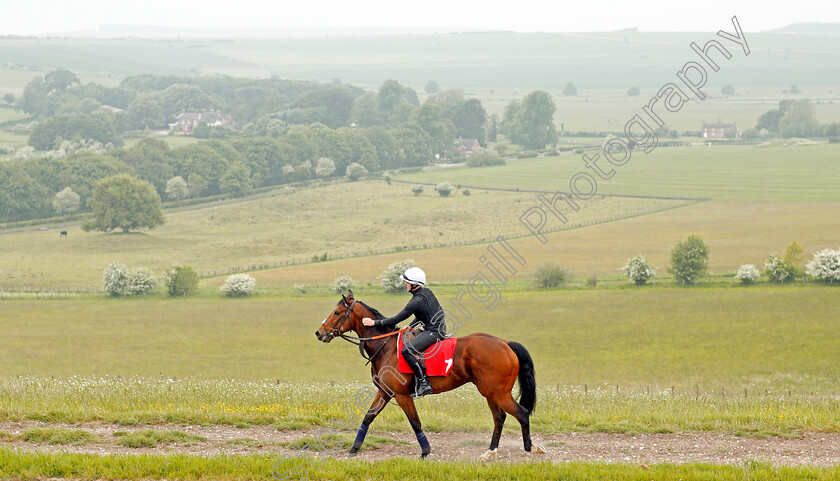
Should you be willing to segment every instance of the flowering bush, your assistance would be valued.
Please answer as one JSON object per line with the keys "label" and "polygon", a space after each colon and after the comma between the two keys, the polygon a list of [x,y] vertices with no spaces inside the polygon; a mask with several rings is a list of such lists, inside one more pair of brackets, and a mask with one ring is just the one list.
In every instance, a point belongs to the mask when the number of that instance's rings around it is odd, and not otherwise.
{"label": "flowering bush", "polygon": [[152,273],[146,269],[142,268],[134,269],[129,269],[123,264],[111,263],[105,270],[103,276],[103,288],[105,292],[113,296],[128,295],[128,294],[139,295],[143,295],[149,292],[157,286],[157,281]]}
{"label": "flowering bush", "polygon": [[256,284],[256,280],[248,274],[235,274],[227,277],[225,284],[220,289],[226,296],[233,297],[244,297],[252,294]]}
{"label": "flowering bush", "polygon": [[127,289],[129,281],[129,272],[126,266],[123,264],[112,263],[104,271],[102,283],[104,291],[113,296],[119,296],[124,294]]}
{"label": "flowering bush", "polygon": [[408,268],[415,267],[417,263],[412,259],[407,259],[403,261],[390,264],[380,277],[382,287],[388,292],[398,292],[404,289],[404,282],[399,278]]}
{"label": "flowering bush", "polygon": [[342,276],[335,279],[333,285],[334,291],[340,294],[344,294],[355,286],[354,280],[349,276]]}
{"label": "flowering bush", "polygon": [[773,254],[771,254],[768,258],[765,264],[765,273],[769,278],[771,282],[778,283],[784,283],[785,280],[792,277],[792,275],[787,265],[783,259]]}
{"label": "flowering bush", "polygon": [[806,264],[806,273],[811,276],[824,281],[831,283],[835,281],[840,281],[840,248],[836,250],[825,249],[814,254],[813,259]]}
{"label": "flowering bush", "polygon": [[436,185],[435,189],[440,196],[445,197],[449,196],[450,194],[455,188],[451,183],[447,182],[441,182]]}
{"label": "flowering bush", "polygon": [[750,264],[745,264],[747,265],[742,265],[736,270],[734,278],[739,280],[745,284],[750,284],[755,283],[760,276],[760,272],[754,265]]}
{"label": "flowering bush", "polygon": [[629,259],[623,269],[629,280],[637,285],[643,285],[652,277],[656,274],[655,269],[647,260],[645,256],[638,255]]}
{"label": "flowering bush", "polygon": [[137,295],[145,295],[152,291],[159,284],[152,272],[144,268],[141,267],[136,269],[132,269],[128,271],[128,281],[125,289],[132,294]]}

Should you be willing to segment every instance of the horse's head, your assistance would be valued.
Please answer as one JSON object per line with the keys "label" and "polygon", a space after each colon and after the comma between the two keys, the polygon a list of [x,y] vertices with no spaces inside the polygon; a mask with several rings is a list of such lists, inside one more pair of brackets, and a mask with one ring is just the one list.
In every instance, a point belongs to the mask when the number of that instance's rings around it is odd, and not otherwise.
{"label": "horse's head", "polygon": [[328,343],[334,338],[339,336],[355,328],[358,316],[353,312],[356,302],[351,289],[346,296],[342,294],[342,299],[338,302],[335,308],[321,324],[315,334],[317,339],[323,342]]}

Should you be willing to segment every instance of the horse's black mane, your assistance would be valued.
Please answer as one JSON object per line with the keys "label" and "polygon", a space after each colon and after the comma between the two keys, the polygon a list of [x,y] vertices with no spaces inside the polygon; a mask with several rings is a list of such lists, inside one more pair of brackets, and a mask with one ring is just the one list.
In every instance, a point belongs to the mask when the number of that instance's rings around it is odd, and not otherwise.
{"label": "horse's black mane", "polygon": [[375,320],[383,319],[386,317],[380,312],[376,309],[370,306],[364,302],[356,300],[360,303],[360,304],[369,310],[374,316]]}
{"label": "horse's black mane", "polygon": [[[376,309],[361,301],[357,300],[359,303],[371,312],[376,320],[385,319],[386,317],[380,312]],[[391,332],[397,328],[393,326],[391,327],[383,327],[377,329],[387,332]]]}

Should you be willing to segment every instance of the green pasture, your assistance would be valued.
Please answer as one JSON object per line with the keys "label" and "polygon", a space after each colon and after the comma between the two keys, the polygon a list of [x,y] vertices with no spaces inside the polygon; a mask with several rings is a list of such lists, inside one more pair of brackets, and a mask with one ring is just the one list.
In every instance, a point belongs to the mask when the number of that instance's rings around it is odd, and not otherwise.
{"label": "green pasture", "polygon": [[[315,254],[336,257],[429,245],[491,239],[498,235],[523,235],[518,218],[533,200],[533,194],[470,189],[469,197],[461,188],[444,199],[428,186],[420,197],[413,195],[409,185],[379,181],[339,183],[296,191],[278,189],[268,196],[200,205],[190,209],[168,212],[166,225],[147,233],[119,234],[85,233],[77,225],[55,226],[49,230],[0,234],[0,286],[99,286],[104,269],[112,262],[121,262],[133,267],[141,265],[158,272],[175,263],[183,263],[203,272],[270,263],[291,259],[311,260]],[[672,200],[626,199],[607,198],[592,201],[589,208],[578,217],[578,222],[591,222],[626,216],[679,204]],[[68,237],[59,239],[58,230],[68,230]]]}
{"label": "green pasture", "polygon": [[[610,383],[628,386],[700,388],[708,392],[781,382],[787,388],[834,394],[838,386],[830,380],[840,378],[840,326],[836,318],[836,287],[824,285],[794,286],[766,286],[687,288],[665,286],[623,289],[554,290],[502,293],[497,307],[491,311],[467,296],[462,301],[472,318],[456,314],[447,290],[439,290],[441,301],[464,323],[456,335],[482,331],[522,343],[531,351],[536,363],[538,382],[542,386]],[[369,374],[355,347],[338,340],[328,345],[317,342],[313,333],[338,301],[336,297],[226,299],[222,298],[150,299],[2,300],[0,327],[3,333],[1,376],[147,376],[324,381],[368,380]],[[406,295],[360,295],[360,299],[388,314],[395,314],[406,302]],[[300,358],[310,359],[307,370],[300,370]]]}
{"label": "green pasture", "polygon": [[[512,239],[508,242],[526,260],[509,282],[533,283],[538,266],[545,263],[560,264],[572,278],[571,285],[579,286],[593,275],[605,280],[620,280],[626,260],[638,254],[646,255],[658,272],[652,283],[670,285],[673,281],[666,279],[672,248],[691,234],[699,234],[710,247],[710,271],[719,275],[732,275],[741,264],[753,264],[762,269],[769,254],[783,255],[787,245],[795,239],[805,248],[805,257],[808,261],[814,252],[827,248],[836,249],[840,242],[840,206],[836,203],[797,203],[728,200],[708,202],[607,223],[546,234],[546,243],[542,244],[522,226],[522,238]],[[329,286],[340,275],[350,275],[359,285],[378,284],[378,278],[389,264],[410,258],[427,271],[432,282],[466,282],[480,271],[490,275],[479,258],[487,253],[488,242],[471,246],[436,248],[286,267],[251,273],[259,286]],[[514,220],[531,207],[541,205],[534,194]],[[557,219],[546,220],[546,230],[564,227]],[[204,281],[207,286],[222,286],[224,276]],[[579,219],[576,214],[569,216],[569,225],[575,225]],[[581,204],[581,214],[587,210],[587,204]]]}
{"label": "green pasture", "polygon": [[[611,168],[616,172],[610,180],[598,179],[598,192],[648,195],[709,196],[719,199],[738,199],[780,202],[837,202],[840,198],[836,180],[840,177],[840,144],[798,144],[794,141],[760,146],[727,146],[659,147],[648,154],[636,149],[627,163],[615,168],[601,155],[598,165],[606,174]],[[443,181],[472,185],[569,191],[569,180],[579,171],[591,172],[586,168],[581,154],[526,159],[511,160],[504,166],[487,167],[479,169],[463,167],[408,174],[397,178],[412,181],[438,182]],[[588,187],[585,181],[580,181],[584,193]],[[590,158],[600,152],[589,152]]]}
{"label": "green pasture", "polygon": [[[296,477],[305,473],[312,479],[347,480],[459,480],[468,479],[493,480],[527,480],[534,479],[583,481],[607,479],[621,479],[631,481],[650,481],[681,480],[688,481],[727,480],[777,481],[807,479],[817,481],[836,479],[840,474],[840,468],[803,467],[776,467],[756,461],[744,465],[666,464],[643,466],[622,464],[569,462],[557,465],[543,462],[478,464],[472,463],[443,463],[410,459],[393,459],[374,463],[358,460],[312,459],[313,467],[301,460],[289,463],[289,469],[297,468]],[[0,452],[0,476],[23,480],[51,478],[92,479],[129,479],[238,480],[242,479],[273,480],[272,469],[281,476],[287,472],[275,466],[276,458],[269,456],[199,456],[179,454],[121,455],[99,455],[64,453],[23,453],[3,448]]]}

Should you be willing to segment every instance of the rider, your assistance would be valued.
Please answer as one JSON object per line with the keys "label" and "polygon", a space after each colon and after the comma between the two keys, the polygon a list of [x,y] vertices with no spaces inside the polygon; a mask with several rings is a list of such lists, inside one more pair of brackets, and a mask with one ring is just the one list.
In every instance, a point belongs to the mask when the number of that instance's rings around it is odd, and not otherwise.
{"label": "rider", "polygon": [[[403,310],[393,317],[379,320],[364,318],[362,323],[366,326],[386,327],[393,326],[406,319],[413,314],[416,320],[411,323],[420,322],[425,329],[411,340],[406,342],[402,350],[402,355],[416,376],[416,383],[414,397],[418,397],[431,394],[433,390],[427,378],[425,365],[422,361],[422,357],[425,350],[444,338],[446,329],[443,310],[433,292],[425,287],[426,279],[424,271],[416,266],[406,270],[399,278],[404,281],[407,290],[412,293],[412,297]],[[415,354],[419,355],[419,361]]]}

